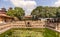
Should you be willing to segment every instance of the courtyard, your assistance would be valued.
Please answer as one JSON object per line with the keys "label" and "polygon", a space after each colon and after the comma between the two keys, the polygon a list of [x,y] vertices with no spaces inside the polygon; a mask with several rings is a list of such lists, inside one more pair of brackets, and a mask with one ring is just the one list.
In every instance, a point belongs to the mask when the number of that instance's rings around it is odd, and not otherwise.
{"label": "courtyard", "polygon": [[0,37],[60,37],[60,33],[46,28],[45,29],[41,28],[13,28],[15,29],[11,29],[1,34]]}

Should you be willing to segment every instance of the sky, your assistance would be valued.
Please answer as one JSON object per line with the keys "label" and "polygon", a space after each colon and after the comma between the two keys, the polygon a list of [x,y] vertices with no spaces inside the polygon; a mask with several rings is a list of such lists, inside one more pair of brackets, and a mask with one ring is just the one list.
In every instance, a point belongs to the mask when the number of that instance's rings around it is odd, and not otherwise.
{"label": "sky", "polygon": [[4,8],[3,7],[7,9],[10,7],[14,8],[15,7],[21,7],[25,10],[25,14],[28,15],[30,15],[32,10],[36,8],[38,6],[50,6],[59,7],[60,5],[60,0],[0,0],[0,8]]}

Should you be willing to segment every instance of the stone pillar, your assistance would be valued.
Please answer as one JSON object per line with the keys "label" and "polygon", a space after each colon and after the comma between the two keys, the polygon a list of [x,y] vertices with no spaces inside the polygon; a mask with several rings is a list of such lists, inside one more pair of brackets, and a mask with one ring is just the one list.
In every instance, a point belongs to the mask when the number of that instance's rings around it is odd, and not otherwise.
{"label": "stone pillar", "polygon": [[0,23],[3,23],[4,20],[1,16],[0,19]]}
{"label": "stone pillar", "polygon": [[57,27],[58,29],[59,31],[60,29],[60,22]]}
{"label": "stone pillar", "polygon": [[57,22],[56,27],[55,29],[58,30],[58,28],[59,22],[58,24]]}

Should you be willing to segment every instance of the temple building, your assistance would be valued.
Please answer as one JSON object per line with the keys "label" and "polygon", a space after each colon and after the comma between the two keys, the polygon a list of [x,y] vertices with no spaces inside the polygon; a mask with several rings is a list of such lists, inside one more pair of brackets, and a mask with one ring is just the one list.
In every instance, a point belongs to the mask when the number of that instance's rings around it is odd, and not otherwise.
{"label": "temple building", "polygon": [[5,8],[1,8],[0,11],[0,23],[12,22],[12,21],[14,18],[7,15],[6,16],[6,12],[7,12]]}

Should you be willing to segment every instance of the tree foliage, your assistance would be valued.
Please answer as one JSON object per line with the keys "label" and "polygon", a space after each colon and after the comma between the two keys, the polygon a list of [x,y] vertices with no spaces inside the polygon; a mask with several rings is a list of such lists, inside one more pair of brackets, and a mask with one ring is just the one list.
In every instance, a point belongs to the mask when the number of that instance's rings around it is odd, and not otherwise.
{"label": "tree foliage", "polygon": [[14,9],[10,9],[7,11],[7,15],[14,17],[16,17],[20,19],[22,18],[20,17],[25,15],[25,14],[23,9],[19,7],[15,7]]}
{"label": "tree foliage", "polygon": [[[32,12],[31,15],[35,15],[42,18],[54,18],[58,16],[60,16],[60,7],[51,7],[45,6],[47,7],[40,6],[36,7]],[[57,14],[57,12],[58,12],[58,13]]]}
{"label": "tree foliage", "polygon": [[5,13],[8,15],[14,17],[15,13],[16,12],[12,9],[10,9]]}
{"label": "tree foliage", "polygon": [[23,9],[18,7],[15,7],[14,9],[16,13],[15,15],[18,16],[24,16],[25,14]]}

